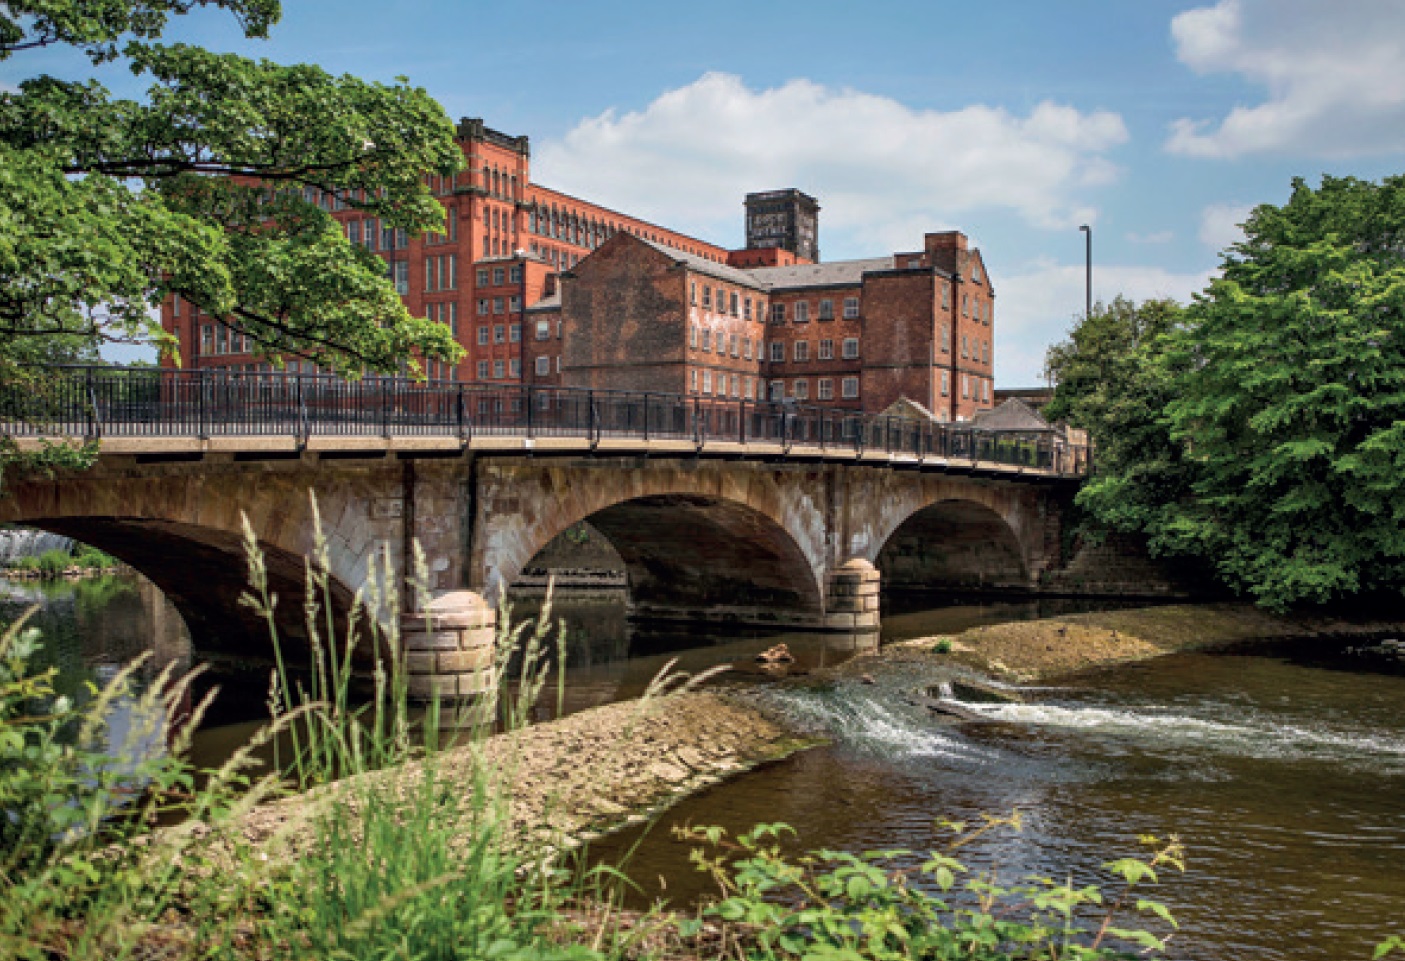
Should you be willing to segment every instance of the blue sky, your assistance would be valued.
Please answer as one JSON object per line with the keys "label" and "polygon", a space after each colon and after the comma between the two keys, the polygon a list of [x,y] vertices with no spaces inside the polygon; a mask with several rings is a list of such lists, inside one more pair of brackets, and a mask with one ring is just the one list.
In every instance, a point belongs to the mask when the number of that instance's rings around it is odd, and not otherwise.
{"label": "blue sky", "polygon": [[[1394,0],[1031,0],[984,3],[559,3],[285,0],[283,19],[268,42],[243,42],[225,15],[208,11],[185,17],[171,35],[215,47],[387,80],[402,74],[437,97],[452,117],[481,116],[494,128],[532,137],[534,180],[732,246],[741,245],[741,199],[747,191],[797,185],[822,202],[820,241],[825,259],[867,256],[918,246],[923,230],[962,228],[981,246],[997,292],[997,384],[1014,387],[1038,382],[1044,348],[1064,335],[1083,302],[1083,239],[1078,224],[1094,225],[1095,296],[1188,296],[1202,287],[1250,205],[1285,200],[1292,176],[1349,175],[1374,178],[1405,171],[1405,4]],[[0,84],[43,70],[68,77],[89,71],[81,60],[46,53],[0,64]],[[140,92],[118,67],[99,72],[115,91]]]}

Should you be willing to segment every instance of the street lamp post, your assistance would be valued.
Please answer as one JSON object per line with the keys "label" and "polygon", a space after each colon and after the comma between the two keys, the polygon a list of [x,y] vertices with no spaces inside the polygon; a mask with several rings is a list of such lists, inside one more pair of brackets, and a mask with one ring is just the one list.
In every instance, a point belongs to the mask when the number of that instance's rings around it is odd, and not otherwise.
{"label": "street lamp post", "polygon": [[1091,225],[1080,225],[1080,230],[1086,234],[1086,272],[1085,295],[1085,319],[1091,317],[1093,304],[1092,282],[1092,230]]}

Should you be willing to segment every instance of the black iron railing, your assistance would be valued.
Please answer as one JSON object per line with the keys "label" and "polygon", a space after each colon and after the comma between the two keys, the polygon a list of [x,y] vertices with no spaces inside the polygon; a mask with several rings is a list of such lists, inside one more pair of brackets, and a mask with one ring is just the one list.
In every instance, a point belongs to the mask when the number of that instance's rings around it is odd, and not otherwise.
{"label": "black iron railing", "polygon": [[50,370],[42,385],[0,385],[0,431],[16,436],[131,437],[293,436],[304,442],[312,436],[455,436],[466,442],[475,436],[622,438],[692,441],[701,447],[718,442],[779,444],[785,452],[795,447],[878,452],[963,461],[993,462],[1074,476],[1087,474],[1090,451],[1047,432],[987,431],[962,423],[945,424],[789,403],[624,391],[521,385],[486,385],[371,377],[353,382],[322,374],[61,366]]}

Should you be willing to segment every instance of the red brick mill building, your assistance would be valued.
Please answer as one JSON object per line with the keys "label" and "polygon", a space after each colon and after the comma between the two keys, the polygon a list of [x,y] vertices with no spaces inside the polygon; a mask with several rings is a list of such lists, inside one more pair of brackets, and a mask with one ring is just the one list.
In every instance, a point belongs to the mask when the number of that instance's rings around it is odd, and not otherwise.
{"label": "red brick mill building", "polygon": [[[430,186],[447,213],[446,233],[410,237],[313,190],[306,196],[344,224],[349,240],[381,254],[409,310],[449,326],[467,354],[457,366],[427,364],[429,377],[492,385],[524,384],[650,391],[723,398],[789,400],[808,405],[879,413],[904,397],[947,421],[967,420],[993,405],[993,290],[979,251],[958,231],[927,234],[915,249],[859,260],[822,262],[818,245],[818,202],[796,189],[747,195],[746,248],[732,251],[530,182],[529,139],[502,134],[468,118],[457,129],[469,166],[454,178],[430,177]],[[174,300],[163,307],[163,324],[178,335],[187,367],[261,368],[241,338],[218,321]]]}

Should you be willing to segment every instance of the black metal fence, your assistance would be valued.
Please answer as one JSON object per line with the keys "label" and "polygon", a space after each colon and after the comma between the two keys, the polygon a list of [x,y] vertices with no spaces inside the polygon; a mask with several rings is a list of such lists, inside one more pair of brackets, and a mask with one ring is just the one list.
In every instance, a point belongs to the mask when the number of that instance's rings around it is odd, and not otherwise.
{"label": "black metal fence", "polygon": [[964,424],[944,424],[791,403],[527,385],[485,385],[372,377],[355,382],[319,374],[142,368],[66,367],[50,369],[41,385],[0,385],[0,426],[15,436],[60,435],[91,438],[137,436],[291,435],[304,442],[311,436],[456,436],[465,442],[474,436],[623,438],[691,441],[701,447],[710,442],[767,443],[793,447],[871,451],[1015,465],[1070,475],[1087,474],[1090,452],[1049,432],[987,431]]}

